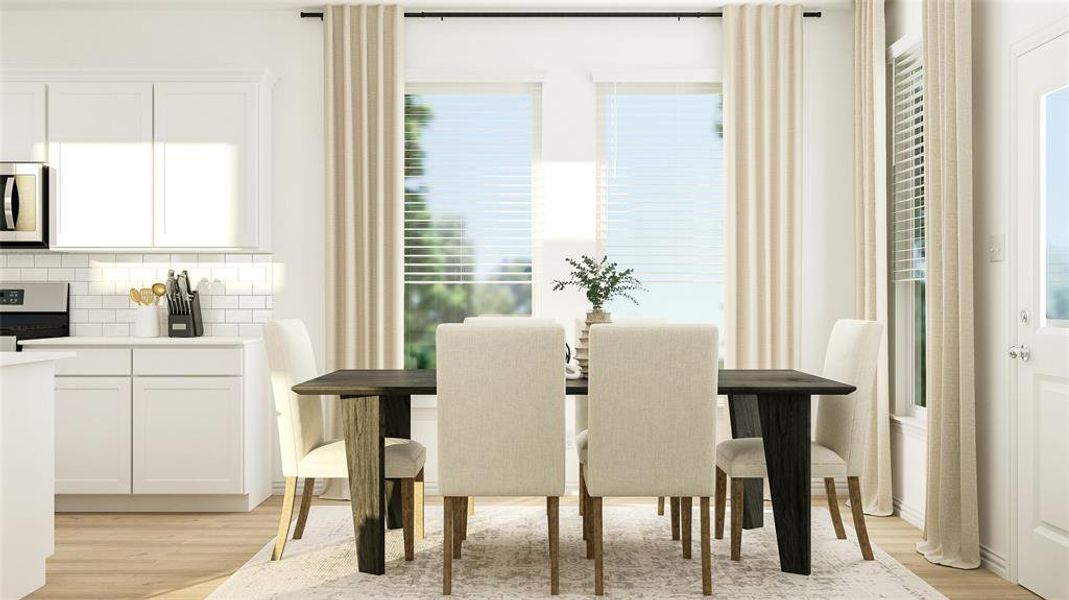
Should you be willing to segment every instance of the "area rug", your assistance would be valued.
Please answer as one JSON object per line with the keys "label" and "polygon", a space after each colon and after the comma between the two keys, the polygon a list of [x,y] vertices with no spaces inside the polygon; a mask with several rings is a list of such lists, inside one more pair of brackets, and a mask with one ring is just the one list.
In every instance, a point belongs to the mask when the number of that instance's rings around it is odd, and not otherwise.
{"label": "area rug", "polygon": [[[441,598],[441,506],[427,506],[427,539],[417,540],[415,561],[404,562],[401,530],[387,531],[385,576],[366,575],[357,571],[351,520],[347,506],[317,506],[312,509],[303,539],[288,541],[283,561],[270,562],[273,542],[267,544],[209,597],[217,599],[262,599]],[[780,572],[772,516],[767,513],[764,528],[744,531],[742,561],[729,561],[729,539],[713,540],[713,597],[741,599],[807,598],[820,599],[913,598],[934,599],[945,597],[874,545],[875,561],[863,561],[852,529],[847,528],[849,540],[836,540],[827,510],[813,507],[812,573],[809,577]],[[458,598],[549,598],[549,574],[545,510],[538,507],[480,506],[470,520],[462,559],[454,560],[453,595]],[[604,510],[606,596],[613,598],[701,598],[701,567],[698,511],[694,513],[693,559],[683,560],[680,543],[670,540],[668,517],[658,517],[653,506],[606,506]],[[593,561],[585,559],[580,518],[573,507],[560,508],[560,597],[593,597]]]}

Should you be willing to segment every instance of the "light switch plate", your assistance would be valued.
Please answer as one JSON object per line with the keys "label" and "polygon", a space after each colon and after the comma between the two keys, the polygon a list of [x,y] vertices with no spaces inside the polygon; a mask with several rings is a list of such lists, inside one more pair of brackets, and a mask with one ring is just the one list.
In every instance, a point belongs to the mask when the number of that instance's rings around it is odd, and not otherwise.
{"label": "light switch plate", "polygon": [[989,237],[987,248],[990,262],[1003,262],[1005,259],[1005,233],[991,234]]}

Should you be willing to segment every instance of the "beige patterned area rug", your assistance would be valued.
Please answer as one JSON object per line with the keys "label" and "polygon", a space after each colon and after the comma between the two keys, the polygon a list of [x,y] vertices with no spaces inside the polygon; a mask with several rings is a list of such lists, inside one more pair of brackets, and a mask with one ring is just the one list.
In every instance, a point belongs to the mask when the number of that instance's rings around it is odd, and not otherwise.
{"label": "beige patterned area rug", "polygon": [[[283,561],[270,562],[272,543],[268,543],[210,597],[220,599],[262,599],[441,598],[441,507],[427,507],[427,540],[417,540],[415,561],[404,562],[401,530],[388,531],[386,575],[374,576],[358,573],[349,512],[346,506],[313,506],[303,540],[290,540]],[[836,540],[826,509],[813,508],[811,577],[780,572],[771,514],[767,514],[764,529],[744,531],[742,561],[730,562],[728,540],[713,540],[713,597],[741,599],[806,598],[818,599],[913,598],[941,598],[945,597],[874,545],[875,561],[863,561],[852,529],[847,528],[849,540]],[[549,575],[545,511],[538,507],[480,507],[470,521],[462,559],[454,561],[453,595],[458,598],[549,598]],[[659,517],[651,506],[606,506],[604,517],[606,552],[606,595],[611,598],[701,598],[701,570],[698,511],[694,513],[693,559],[683,560],[680,543],[670,540],[668,516]],[[585,559],[580,518],[573,507],[561,507],[561,597],[593,597],[593,561]]]}

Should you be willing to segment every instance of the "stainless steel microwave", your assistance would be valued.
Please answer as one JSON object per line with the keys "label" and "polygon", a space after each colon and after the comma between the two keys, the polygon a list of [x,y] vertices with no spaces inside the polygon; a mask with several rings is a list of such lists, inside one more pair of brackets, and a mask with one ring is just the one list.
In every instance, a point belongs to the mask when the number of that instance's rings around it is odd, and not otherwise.
{"label": "stainless steel microwave", "polygon": [[44,163],[32,162],[0,162],[0,247],[48,248],[48,167]]}

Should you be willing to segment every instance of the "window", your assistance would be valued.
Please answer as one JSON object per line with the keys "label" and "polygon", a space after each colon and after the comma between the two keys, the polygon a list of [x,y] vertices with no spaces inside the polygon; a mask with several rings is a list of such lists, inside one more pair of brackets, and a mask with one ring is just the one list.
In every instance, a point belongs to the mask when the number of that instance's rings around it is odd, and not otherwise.
{"label": "window", "polygon": [[719,86],[707,83],[662,83],[638,84],[606,83],[598,84],[598,252],[633,269],[648,290],[640,296],[640,308],[624,300],[615,302],[607,308],[616,314],[638,314],[669,317],[682,322],[723,322],[724,281],[723,272],[723,179],[722,98]]}
{"label": "window", "polygon": [[1043,278],[1046,325],[1052,327],[1069,327],[1069,238],[1066,234],[1069,229],[1069,169],[1064,168],[1069,162],[1069,87],[1051,92],[1044,97],[1043,128],[1044,145],[1043,178],[1043,207],[1045,224],[1044,243],[1045,274]]}
{"label": "window", "polygon": [[538,146],[539,119],[538,86],[492,86],[471,84],[443,86],[410,86],[405,99],[405,232],[404,282],[405,292],[405,363],[407,368],[435,368],[435,329],[440,323],[460,322],[467,316],[482,314],[530,314],[532,310],[532,216]]}
{"label": "window", "polygon": [[920,47],[913,43],[904,50],[896,52],[900,43],[891,48],[890,75],[892,143],[889,157],[891,181],[890,215],[892,234],[891,266],[894,299],[895,394],[898,399],[897,412],[909,415],[926,405],[926,306],[925,215],[923,72]]}

